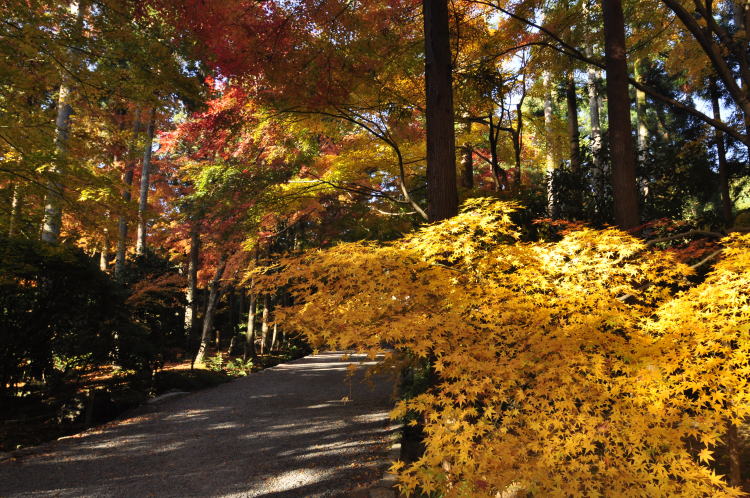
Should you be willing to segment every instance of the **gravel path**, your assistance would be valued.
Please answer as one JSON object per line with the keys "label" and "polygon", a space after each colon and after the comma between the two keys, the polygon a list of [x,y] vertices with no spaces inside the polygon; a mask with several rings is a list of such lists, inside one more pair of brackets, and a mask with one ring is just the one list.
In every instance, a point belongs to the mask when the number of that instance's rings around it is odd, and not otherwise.
{"label": "gravel path", "polygon": [[[264,496],[268,497],[365,496],[362,490],[382,475],[385,466],[383,458],[390,443],[388,412],[392,406],[393,379],[379,376],[373,384],[362,382],[359,373],[352,382],[347,381],[347,363],[341,362],[341,353],[323,353],[278,366],[220,386],[149,407],[150,412],[69,438],[38,447],[30,454],[0,463],[0,497],[30,496],[80,497],[85,496],[142,497]],[[363,356],[353,356],[352,361],[363,361]]]}

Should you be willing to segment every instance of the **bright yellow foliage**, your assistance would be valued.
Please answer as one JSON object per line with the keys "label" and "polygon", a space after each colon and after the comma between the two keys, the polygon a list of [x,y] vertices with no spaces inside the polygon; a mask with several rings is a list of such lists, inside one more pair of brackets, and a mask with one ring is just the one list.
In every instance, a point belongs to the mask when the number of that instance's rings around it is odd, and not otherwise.
{"label": "bright yellow foliage", "polygon": [[524,489],[540,496],[739,496],[710,467],[714,445],[720,442],[728,419],[738,422],[749,413],[748,385],[750,334],[750,235],[727,238],[724,258],[701,284],[691,288],[687,278],[693,271],[667,254],[649,249],[639,240],[615,229],[575,231],[556,243],[520,243],[509,216],[518,206],[486,199],[469,201],[460,215],[388,244],[351,243],[281,261],[281,272],[269,272],[260,280],[269,288],[288,284],[297,304],[280,312],[278,319],[306,334],[316,346],[376,350],[386,345],[432,359],[440,381],[431,391],[397,405],[393,417],[416,411],[425,423],[426,453],[414,465],[395,464],[405,489],[441,490],[449,496],[492,496],[507,489]]}

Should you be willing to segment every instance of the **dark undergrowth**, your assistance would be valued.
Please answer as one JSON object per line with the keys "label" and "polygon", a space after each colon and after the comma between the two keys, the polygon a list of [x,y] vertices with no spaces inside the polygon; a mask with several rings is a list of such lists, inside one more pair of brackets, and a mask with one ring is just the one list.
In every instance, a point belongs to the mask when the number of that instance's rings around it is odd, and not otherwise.
{"label": "dark undergrowth", "polygon": [[[0,452],[7,452],[36,445],[70,435],[118,419],[123,419],[139,413],[137,409],[149,400],[167,393],[180,392],[192,392],[213,387],[248,374],[305,356],[310,351],[305,347],[295,346],[285,350],[257,356],[252,361],[243,361],[241,356],[223,355],[221,365],[214,364],[212,368],[191,369],[189,359],[166,363],[162,369],[145,378],[132,372],[109,367],[101,367],[57,381],[54,385],[44,384],[23,386],[22,395],[5,395],[0,398]],[[247,369],[241,369],[236,366],[241,365]]]}

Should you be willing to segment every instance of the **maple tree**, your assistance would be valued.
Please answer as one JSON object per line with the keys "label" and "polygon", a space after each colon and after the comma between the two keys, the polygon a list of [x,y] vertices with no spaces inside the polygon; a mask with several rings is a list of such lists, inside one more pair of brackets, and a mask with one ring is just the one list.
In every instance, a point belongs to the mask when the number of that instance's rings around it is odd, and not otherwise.
{"label": "maple tree", "polygon": [[[747,360],[743,334],[750,316],[735,307],[747,299],[747,235],[726,239],[725,258],[698,287],[688,284],[692,269],[619,230],[576,229],[554,243],[518,242],[519,232],[509,219],[517,205],[477,198],[467,203],[458,217],[425,227],[391,244],[352,243],[279,261],[281,271],[257,277],[266,287],[289,286],[296,302],[277,318],[307,335],[314,345],[378,353],[382,344],[433,359],[438,381],[430,391],[399,404],[392,416],[416,412],[425,426],[426,453],[410,466],[396,465],[404,489],[491,496],[515,486],[531,492],[552,495],[601,493],[708,496],[740,495],[704,464],[725,432],[726,418],[737,422],[748,414],[743,366]],[[696,459],[689,438],[699,439],[704,446]]]}

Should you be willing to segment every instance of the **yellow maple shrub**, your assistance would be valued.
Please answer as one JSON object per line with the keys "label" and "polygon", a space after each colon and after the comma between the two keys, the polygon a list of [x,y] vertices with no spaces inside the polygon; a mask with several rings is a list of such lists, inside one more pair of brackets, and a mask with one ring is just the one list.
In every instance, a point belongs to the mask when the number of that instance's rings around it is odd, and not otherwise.
{"label": "yellow maple shrub", "polygon": [[522,243],[510,218],[517,205],[486,199],[468,200],[459,216],[424,228],[391,244],[351,243],[282,260],[276,269],[259,278],[268,289],[286,285],[296,304],[279,311],[277,319],[308,336],[313,345],[373,352],[387,346],[432,359],[439,381],[428,392],[399,403],[392,416],[415,412],[424,423],[426,452],[411,465],[394,464],[404,490],[440,491],[448,496],[495,496],[512,487],[543,496],[738,496],[740,491],[730,487],[710,468],[710,449],[721,440],[728,419],[738,422],[748,414],[748,356],[750,236],[726,239],[725,257],[699,286],[690,287],[691,269],[669,255],[647,247],[642,241],[615,229],[574,231],[556,243]]}

